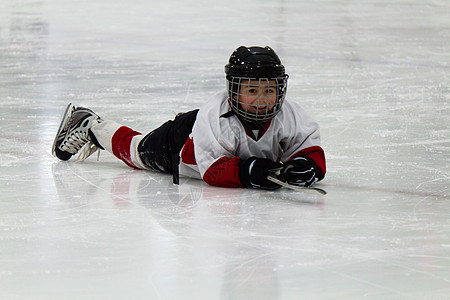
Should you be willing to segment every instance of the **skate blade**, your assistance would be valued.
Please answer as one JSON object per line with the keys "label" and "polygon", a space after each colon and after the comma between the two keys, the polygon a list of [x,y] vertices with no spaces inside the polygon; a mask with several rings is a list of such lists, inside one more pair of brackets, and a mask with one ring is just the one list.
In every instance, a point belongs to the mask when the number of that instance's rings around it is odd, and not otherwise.
{"label": "skate blade", "polygon": [[69,112],[74,110],[75,106],[71,103],[69,103],[68,106],[67,106],[58,130],[53,143],[52,150],[52,155],[56,157],[56,144],[58,140],[59,135],[61,131],[65,126],[70,118],[72,114],[70,113]]}

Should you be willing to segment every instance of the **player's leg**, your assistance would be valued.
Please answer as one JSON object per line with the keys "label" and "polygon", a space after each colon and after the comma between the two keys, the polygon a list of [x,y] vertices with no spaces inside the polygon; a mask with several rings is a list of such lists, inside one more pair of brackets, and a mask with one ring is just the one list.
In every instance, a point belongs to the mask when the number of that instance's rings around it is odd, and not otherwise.
{"label": "player's leg", "polygon": [[160,171],[171,174],[173,169],[172,160],[171,146],[168,135],[171,131],[173,121],[168,121],[145,136],[138,132],[130,128],[113,121],[101,119],[96,113],[89,109],[69,104],[65,112],[53,144],[52,151],[55,156],[62,160],[69,160],[74,154],[79,154],[78,159],[83,160],[87,158],[99,149],[104,149],[111,153],[131,167],[141,169],[151,169]]}
{"label": "player's leg", "polygon": [[[167,121],[158,128],[154,130],[141,139],[138,145],[139,156],[143,164],[148,168],[172,174],[176,177],[178,176],[179,153],[186,141],[192,129],[198,110],[194,110],[186,113],[179,113],[174,120]],[[178,182],[177,178],[173,180]]]}
{"label": "player's leg", "polygon": [[147,168],[164,172],[165,173],[172,173],[173,168],[171,150],[171,145],[169,139],[169,133],[171,132],[173,121],[167,121],[159,127],[146,135],[147,136],[143,137],[137,146],[137,150],[140,158],[142,162]]}
{"label": "player's leg", "polygon": [[99,124],[95,124],[91,129],[92,134],[103,148],[121,160],[130,167],[138,169],[146,169],[147,167],[141,160],[137,149],[140,142],[144,136],[140,133],[128,127],[111,120],[106,120]]}
{"label": "player's leg", "polygon": [[62,160],[67,160],[80,151],[79,159],[84,160],[98,149],[103,149],[113,154],[131,167],[141,169],[151,169],[173,174],[178,178],[178,154],[189,135],[195,121],[198,110],[180,114],[172,121],[168,121],[145,136],[134,130],[110,120],[103,120],[90,109],[79,107],[70,104],[66,110],[53,146],[53,154]]}
{"label": "player's leg", "polygon": [[101,119],[99,115],[87,108],[76,106],[70,103],[66,109],[52,147],[52,154],[62,160],[69,160],[74,154],[79,154],[78,159],[83,160],[93,154],[96,150],[101,149],[107,150],[123,161],[128,165],[135,168],[147,168],[140,160],[137,150],[138,143],[143,137],[140,133],[112,121]]}

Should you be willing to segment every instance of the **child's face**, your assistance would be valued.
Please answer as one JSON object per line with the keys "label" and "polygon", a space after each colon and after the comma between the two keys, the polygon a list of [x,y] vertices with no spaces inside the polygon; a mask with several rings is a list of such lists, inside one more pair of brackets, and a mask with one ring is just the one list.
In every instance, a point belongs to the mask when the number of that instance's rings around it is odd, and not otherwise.
{"label": "child's face", "polygon": [[262,80],[260,81],[256,80],[252,80],[247,82],[241,83],[240,88],[238,95],[238,100],[242,108],[247,112],[260,115],[265,114],[271,110],[274,106],[277,99],[277,95],[276,80]]}

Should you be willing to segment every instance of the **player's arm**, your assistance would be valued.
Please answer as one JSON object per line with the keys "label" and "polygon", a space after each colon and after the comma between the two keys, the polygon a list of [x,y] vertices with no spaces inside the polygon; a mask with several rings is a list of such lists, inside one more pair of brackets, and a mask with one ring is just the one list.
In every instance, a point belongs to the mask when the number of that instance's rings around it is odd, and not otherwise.
{"label": "player's arm", "polygon": [[324,178],[326,170],[326,166],[324,152],[322,148],[318,146],[314,146],[302,150],[298,152],[288,161],[283,166],[279,179],[294,185],[307,187]]}
{"label": "player's arm", "polygon": [[281,170],[282,166],[280,163],[274,162],[269,159],[253,157],[244,160],[238,157],[229,157],[223,156],[215,161],[206,171],[203,176],[204,181],[211,185],[226,187],[248,187],[271,190],[279,188],[279,185],[267,180],[267,176],[274,175]]}
{"label": "player's arm", "polygon": [[280,179],[289,183],[301,186],[309,186],[314,183],[323,179],[326,173],[326,163],[324,151],[320,145],[320,134],[319,125],[299,106],[292,104],[292,114],[287,117],[287,122],[290,133],[284,141],[284,148],[285,154],[282,159],[284,164],[281,174]]}
{"label": "player's arm", "polygon": [[241,188],[245,187],[249,187],[267,189],[274,189],[280,186],[267,180],[267,176],[273,173],[275,169],[280,170],[281,164],[273,162],[267,159],[252,157],[245,159],[233,155],[229,149],[233,149],[234,145],[224,142],[220,143],[218,140],[211,138],[207,140],[202,136],[194,142],[192,139],[189,140],[192,145],[188,148],[194,149],[192,156],[195,156],[195,159],[190,159],[191,163],[195,161],[203,180],[207,183],[214,186]]}
{"label": "player's arm", "polygon": [[326,173],[326,164],[325,155],[323,149],[319,146],[320,140],[319,131],[318,133],[318,126],[316,131],[306,135],[306,139],[295,142],[289,150],[288,148],[288,153],[291,153],[288,158],[284,163],[284,167],[281,171],[280,179],[291,184],[307,187],[324,178]]}
{"label": "player's arm", "polygon": [[236,149],[238,149],[240,143],[239,136],[229,125],[226,118],[221,118],[217,119],[215,110],[210,108],[199,112],[192,134],[193,140],[195,159],[198,169],[203,180],[210,185],[226,187],[251,187],[268,188],[272,189],[279,186],[267,181],[267,175],[276,163],[266,159],[254,158],[253,157],[244,159],[236,155]]}

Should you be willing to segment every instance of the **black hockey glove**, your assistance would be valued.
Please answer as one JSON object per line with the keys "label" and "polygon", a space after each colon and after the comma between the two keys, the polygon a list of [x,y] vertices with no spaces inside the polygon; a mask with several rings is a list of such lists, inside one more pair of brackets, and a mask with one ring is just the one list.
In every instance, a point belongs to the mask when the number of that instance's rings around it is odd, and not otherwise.
{"label": "black hockey glove", "polygon": [[284,164],[283,168],[279,177],[279,179],[293,185],[302,186],[308,187],[314,183],[318,180],[317,175],[317,166],[311,158],[307,157],[297,157],[292,160]]}
{"label": "black hockey glove", "polygon": [[274,190],[280,188],[281,186],[266,179],[270,175],[276,178],[282,168],[282,164],[273,161],[269,159],[252,157],[245,160],[241,160],[240,164],[239,175],[241,181],[245,187],[249,187],[260,189],[270,190]]}

